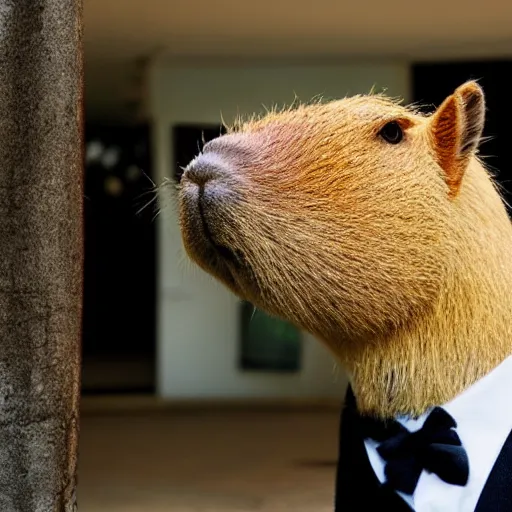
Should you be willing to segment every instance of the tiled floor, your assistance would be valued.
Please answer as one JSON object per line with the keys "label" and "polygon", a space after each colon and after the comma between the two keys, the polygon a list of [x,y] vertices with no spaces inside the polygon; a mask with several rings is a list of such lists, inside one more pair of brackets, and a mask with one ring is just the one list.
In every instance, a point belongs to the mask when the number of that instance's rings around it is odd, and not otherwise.
{"label": "tiled floor", "polygon": [[251,412],[227,411],[214,413],[161,411],[137,414],[87,416],[82,417],[78,496],[80,512],[289,512],[333,512],[333,488],[337,442],[338,414],[334,411],[298,412]]}

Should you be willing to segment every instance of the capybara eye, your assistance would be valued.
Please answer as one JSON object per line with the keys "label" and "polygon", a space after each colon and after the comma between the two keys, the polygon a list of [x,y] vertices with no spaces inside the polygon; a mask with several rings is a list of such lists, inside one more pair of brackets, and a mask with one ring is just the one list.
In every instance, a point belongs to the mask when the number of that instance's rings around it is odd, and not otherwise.
{"label": "capybara eye", "polygon": [[391,144],[398,144],[403,138],[403,132],[400,126],[396,121],[393,121],[388,123],[381,129],[379,133],[382,138],[387,142]]}

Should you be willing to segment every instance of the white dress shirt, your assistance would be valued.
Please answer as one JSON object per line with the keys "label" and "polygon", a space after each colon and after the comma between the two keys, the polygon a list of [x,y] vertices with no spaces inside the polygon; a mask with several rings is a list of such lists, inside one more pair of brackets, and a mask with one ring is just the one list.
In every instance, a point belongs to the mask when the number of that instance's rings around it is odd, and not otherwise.
{"label": "white dress shirt", "polygon": [[[475,508],[488,478],[506,440],[512,429],[512,355],[491,372],[453,400],[442,406],[454,419],[457,424],[456,430],[467,453],[469,461],[469,481],[464,487],[446,483],[434,474],[423,471],[412,496],[397,492],[416,512],[474,512]],[[384,461],[377,452],[378,442],[367,439],[365,444],[370,462],[379,480],[384,483]],[[399,417],[395,419],[411,432],[419,430],[431,411],[427,412],[416,420]]]}

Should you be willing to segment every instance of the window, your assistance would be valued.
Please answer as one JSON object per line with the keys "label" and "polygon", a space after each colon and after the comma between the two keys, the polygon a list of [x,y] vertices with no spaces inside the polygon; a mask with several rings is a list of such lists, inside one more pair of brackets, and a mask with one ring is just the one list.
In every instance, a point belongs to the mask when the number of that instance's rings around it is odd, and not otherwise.
{"label": "window", "polygon": [[255,309],[253,305],[243,301],[241,309],[241,324],[242,328],[240,365],[243,370],[290,372],[300,371],[302,350],[301,333],[299,329],[290,323],[271,316],[260,310]]}

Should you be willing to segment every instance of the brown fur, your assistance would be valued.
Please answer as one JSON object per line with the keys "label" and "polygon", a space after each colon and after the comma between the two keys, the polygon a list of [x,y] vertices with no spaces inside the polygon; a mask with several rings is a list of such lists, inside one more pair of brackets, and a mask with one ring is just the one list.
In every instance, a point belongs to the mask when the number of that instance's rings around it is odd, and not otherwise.
{"label": "brown fur", "polygon": [[[419,415],[432,405],[445,403],[484,375],[512,352],[511,322],[512,304],[512,228],[498,192],[476,153],[483,125],[484,99],[480,87],[471,81],[455,91],[432,116],[425,116],[381,96],[358,96],[324,104],[297,107],[239,124],[232,132],[207,144],[202,155],[185,170],[180,195],[180,215],[184,243],[190,258],[240,296],[272,314],[286,318],[322,339],[346,368],[361,411],[383,417],[405,414]],[[393,146],[378,136],[381,126],[395,119],[404,129],[404,140]],[[208,156],[230,170],[220,178],[196,171],[200,161]],[[198,214],[198,185],[206,181],[206,191],[222,191],[203,200],[203,225]],[[230,249],[227,256],[218,248]]]}

